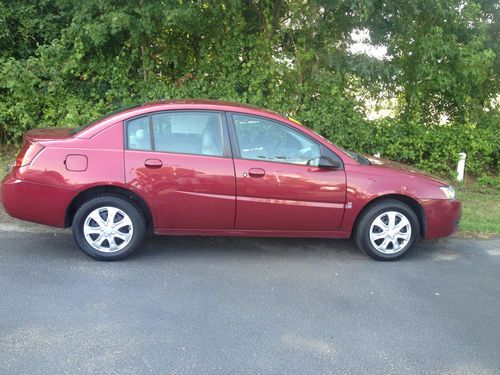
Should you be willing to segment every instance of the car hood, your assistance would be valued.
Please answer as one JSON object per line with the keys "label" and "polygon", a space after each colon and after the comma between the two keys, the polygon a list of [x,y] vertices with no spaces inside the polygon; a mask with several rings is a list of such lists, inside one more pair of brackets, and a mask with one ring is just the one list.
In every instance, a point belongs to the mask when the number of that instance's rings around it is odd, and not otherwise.
{"label": "car hood", "polygon": [[387,169],[395,170],[403,172],[406,174],[430,180],[442,186],[449,185],[446,181],[442,180],[431,175],[427,173],[421,171],[413,167],[400,163],[386,159],[376,157],[369,155],[363,155],[371,162],[373,167],[381,167]]}

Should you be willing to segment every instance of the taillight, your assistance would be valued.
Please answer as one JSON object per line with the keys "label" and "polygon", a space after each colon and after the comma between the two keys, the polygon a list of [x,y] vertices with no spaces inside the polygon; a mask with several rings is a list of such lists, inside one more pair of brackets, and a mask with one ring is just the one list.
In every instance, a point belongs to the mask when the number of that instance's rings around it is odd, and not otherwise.
{"label": "taillight", "polygon": [[16,160],[15,167],[21,167],[30,164],[35,157],[37,155],[41,152],[44,147],[43,145],[29,141],[25,143]]}

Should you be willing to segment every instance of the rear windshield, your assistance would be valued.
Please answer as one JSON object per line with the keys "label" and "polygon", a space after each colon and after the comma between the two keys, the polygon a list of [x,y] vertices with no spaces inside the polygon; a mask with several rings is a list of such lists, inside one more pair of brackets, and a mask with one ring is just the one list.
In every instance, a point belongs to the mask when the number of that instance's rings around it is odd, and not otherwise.
{"label": "rear windshield", "polygon": [[97,119],[80,126],[76,128],[71,130],[69,134],[74,135],[95,124],[117,114],[124,111],[140,107],[143,104],[137,104],[130,106],[121,108],[117,110],[111,112]]}

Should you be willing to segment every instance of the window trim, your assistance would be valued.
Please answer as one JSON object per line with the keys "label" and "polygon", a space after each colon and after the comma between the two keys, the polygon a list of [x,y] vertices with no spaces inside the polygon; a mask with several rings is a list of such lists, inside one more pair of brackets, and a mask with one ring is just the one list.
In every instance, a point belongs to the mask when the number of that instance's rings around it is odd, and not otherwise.
{"label": "window trim", "polygon": [[[171,154],[190,155],[206,157],[228,158],[232,158],[231,145],[229,139],[228,126],[226,117],[224,111],[216,110],[192,109],[184,109],[180,110],[176,109],[177,110],[164,110],[151,112],[132,117],[129,118],[123,121],[124,129],[123,135],[124,137],[124,150],[127,151],[152,152],[152,153]],[[177,152],[156,150],[154,135],[153,116],[159,114],[190,113],[194,112],[211,113],[219,115],[221,126],[222,147],[223,155],[207,155],[199,153]],[[143,118],[148,118],[151,141],[151,150],[145,150],[133,149],[129,147],[128,127],[130,122],[145,117]]]}
{"label": "window trim", "polygon": [[[156,150],[155,140],[154,135],[153,123],[152,119],[152,115],[149,115],[148,117],[148,121],[150,134],[150,138],[151,150]],[[128,135],[127,138],[128,140]]]}
{"label": "window trim", "polygon": [[286,127],[291,131],[309,139],[313,143],[319,146],[321,156],[325,156],[329,157],[331,155],[325,154],[325,149],[329,153],[333,154],[340,163],[342,165],[335,170],[344,170],[344,165],[343,160],[332,150],[314,138],[298,129],[286,123],[267,117],[259,115],[231,111],[226,113],[232,150],[234,159],[251,160],[258,162],[267,162],[279,164],[283,164],[301,166],[310,167],[312,166],[308,165],[270,160],[251,159],[242,158],[239,144],[235,128],[235,125],[233,115],[239,115],[257,118]]}

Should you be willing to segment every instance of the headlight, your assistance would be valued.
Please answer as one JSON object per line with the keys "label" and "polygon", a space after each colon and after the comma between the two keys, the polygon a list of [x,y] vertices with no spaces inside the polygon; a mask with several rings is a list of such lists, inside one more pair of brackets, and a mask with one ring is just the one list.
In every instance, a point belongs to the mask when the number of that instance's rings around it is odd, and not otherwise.
{"label": "headlight", "polygon": [[453,187],[451,186],[441,186],[440,188],[445,195],[446,197],[446,199],[455,199],[455,191]]}

